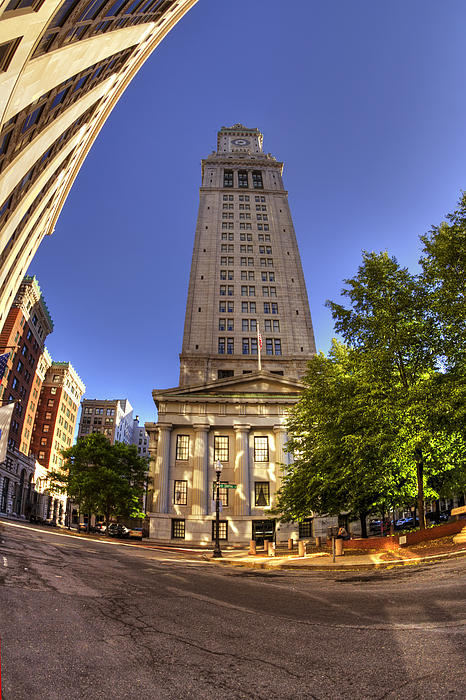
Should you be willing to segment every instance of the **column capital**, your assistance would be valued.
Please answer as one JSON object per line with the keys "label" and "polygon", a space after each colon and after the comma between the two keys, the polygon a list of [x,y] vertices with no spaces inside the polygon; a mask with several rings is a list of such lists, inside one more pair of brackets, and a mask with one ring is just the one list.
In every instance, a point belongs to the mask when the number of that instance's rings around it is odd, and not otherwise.
{"label": "column capital", "polygon": [[285,433],[287,432],[286,426],[282,424],[277,424],[273,426],[273,431],[276,433],[282,432]]}
{"label": "column capital", "polygon": [[160,432],[164,430],[169,431],[171,431],[173,428],[173,424],[169,423],[156,423],[155,426]]}
{"label": "column capital", "polygon": [[235,431],[236,432],[249,432],[251,429],[251,425],[249,424],[233,424],[233,428]]}
{"label": "column capital", "polygon": [[210,428],[210,425],[206,423],[197,423],[192,426],[195,432],[208,432]]}

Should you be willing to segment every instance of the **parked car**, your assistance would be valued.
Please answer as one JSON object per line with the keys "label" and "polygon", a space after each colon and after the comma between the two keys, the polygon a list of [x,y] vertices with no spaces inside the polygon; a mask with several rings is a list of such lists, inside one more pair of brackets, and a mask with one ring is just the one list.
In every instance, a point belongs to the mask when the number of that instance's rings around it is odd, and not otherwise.
{"label": "parked car", "polygon": [[142,539],[143,536],[142,531],[142,527],[139,527],[135,528],[131,528],[129,531],[129,538],[135,538],[143,540]]}
{"label": "parked car", "polygon": [[78,528],[78,532],[87,532],[87,523],[79,523]]}
{"label": "parked car", "polygon": [[376,533],[380,533],[383,523],[383,532],[385,533],[390,532],[391,520],[383,520],[385,521],[380,520],[371,520],[369,524],[369,528],[371,532]]}
{"label": "parked car", "polygon": [[419,521],[417,517],[415,521],[413,517],[405,517],[407,518],[402,518],[398,520],[397,520],[395,525],[396,529],[411,529],[419,525]]}
{"label": "parked car", "polygon": [[111,523],[107,529],[107,534],[112,537],[128,538],[130,530],[124,525],[119,523]]}
{"label": "parked car", "polygon": [[96,523],[96,525],[91,530],[97,534],[105,534],[107,530],[107,527],[105,523]]}

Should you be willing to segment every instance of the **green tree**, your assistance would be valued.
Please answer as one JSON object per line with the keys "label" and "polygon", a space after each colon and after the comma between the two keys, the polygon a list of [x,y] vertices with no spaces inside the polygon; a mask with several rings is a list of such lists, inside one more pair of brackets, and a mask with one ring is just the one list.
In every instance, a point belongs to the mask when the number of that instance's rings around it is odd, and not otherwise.
{"label": "green tree", "polygon": [[426,303],[426,292],[421,280],[399,265],[395,258],[384,252],[379,254],[363,252],[363,262],[354,278],[346,280],[342,295],[349,300],[349,308],[331,301],[327,302],[335,322],[335,328],[350,346],[364,356],[370,379],[384,396],[383,411],[397,428],[398,437],[394,444],[396,457],[399,465],[411,465],[415,476],[420,526],[425,528],[425,451],[430,435],[426,422],[426,412],[424,402],[419,400],[419,386],[430,382],[438,363],[438,329]]}
{"label": "green tree", "polygon": [[416,498],[421,529],[425,527],[425,498],[463,491],[465,486],[465,428],[466,404],[465,359],[466,336],[464,296],[466,273],[466,195],[462,196],[457,211],[423,237],[422,274],[414,275],[386,253],[363,252],[362,263],[354,277],[346,280],[342,293],[345,303],[327,302],[333,316],[336,330],[345,341],[346,347],[334,343],[328,358],[321,356],[312,360],[305,378],[306,389],[301,400],[292,410],[289,422],[290,448],[296,461],[284,475],[283,486],[278,501],[286,518],[303,518],[312,510],[333,513],[341,509],[354,511],[407,503]]}
{"label": "green tree", "polygon": [[307,517],[311,511],[336,515],[344,511],[361,519],[362,536],[366,536],[366,515],[386,509],[389,502],[391,506],[402,490],[399,472],[393,468],[391,445],[396,436],[391,423],[384,412],[384,396],[380,394],[380,386],[372,381],[370,369],[366,365],[364,355],[334,340],[328,357],[320,354],[311,359],[303,381],[306,387],[300,400],[289,413],[287,428],[290,439],[286,448],[294,454],[294,461],[284,472],[276,508],[283,520],[299,520]]}
{"label": "green tree", "polygon": [[458,210],[446,216],[447,220],[434,227],[425,235],[420,237],[423,244],[423,254],[420,260],[423,271],[423,285],[429,296],[429,305],[432,316],[439,330],[439,340],[438,353],[444,357],[447,369],[465,374],[466,356],[466,294],[466,193],[463,193],[458,203]]}
{"label": "green tree", "polygon": [[129,516],[141,516],[140,503],[144,491],[147,460],[138,456],[136,446],[117,442],[113,446],[106,437],[98,432],[78,439],[77,444],[63,452],[64,462],[62,469],[49,474],[52,487],[66,493],[70,499],[78,503],[82,509],[89,513],[104,513],[108,524],[112,517]]}
{"label": "green tree", "polygon": [[430,460],[443,467],[430,475],[428,481],[440,496],[447,496],[454,492],[461,493],[466,490],[466,430],[466,301],[465,297],[466,283],[466,193],[462,192],[456,211],[446,216],[446,220],[421,237],[423,248],[420,263],[422,267],[422,283],[425,289],[430,313],[438,330],[437,352],[442,370],[434,377],[432,394],[436,399],[429,401],[429,418],[431,425],[436,431],[436,437],[431,443]]}

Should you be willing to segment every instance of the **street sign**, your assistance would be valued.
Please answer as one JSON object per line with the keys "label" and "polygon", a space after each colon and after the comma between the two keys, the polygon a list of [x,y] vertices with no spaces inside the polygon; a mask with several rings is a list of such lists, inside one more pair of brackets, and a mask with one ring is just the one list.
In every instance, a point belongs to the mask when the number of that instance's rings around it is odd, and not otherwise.
{"label": "street sign", "polygon": [[[238,485],[234,484],[226,483],[219,482],[219,487],[225,489],[236,489]],[[213,487],[215,490],[217,483],[217,482],[213,482]]]}
{"label": "street sign", "polygon": [[451,510],[451,514],[452,516],[455,515],[466,514],[466,506],[461,506]]}

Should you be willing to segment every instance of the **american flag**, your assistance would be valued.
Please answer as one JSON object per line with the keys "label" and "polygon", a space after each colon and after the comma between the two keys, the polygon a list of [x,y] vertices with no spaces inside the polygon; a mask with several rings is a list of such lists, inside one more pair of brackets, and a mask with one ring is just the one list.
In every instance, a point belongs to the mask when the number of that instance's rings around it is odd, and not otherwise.
{"label": "american flag", "polygon": [[263,349],[262,348],[262,337],[260,331],[258,331],[258,340],[259,350]]}
{"label": "american flag", "polygon": [[7,366],[7,362],[10,354],[9,352],[2,355],[0,355],[0,381],[2,380]]}

